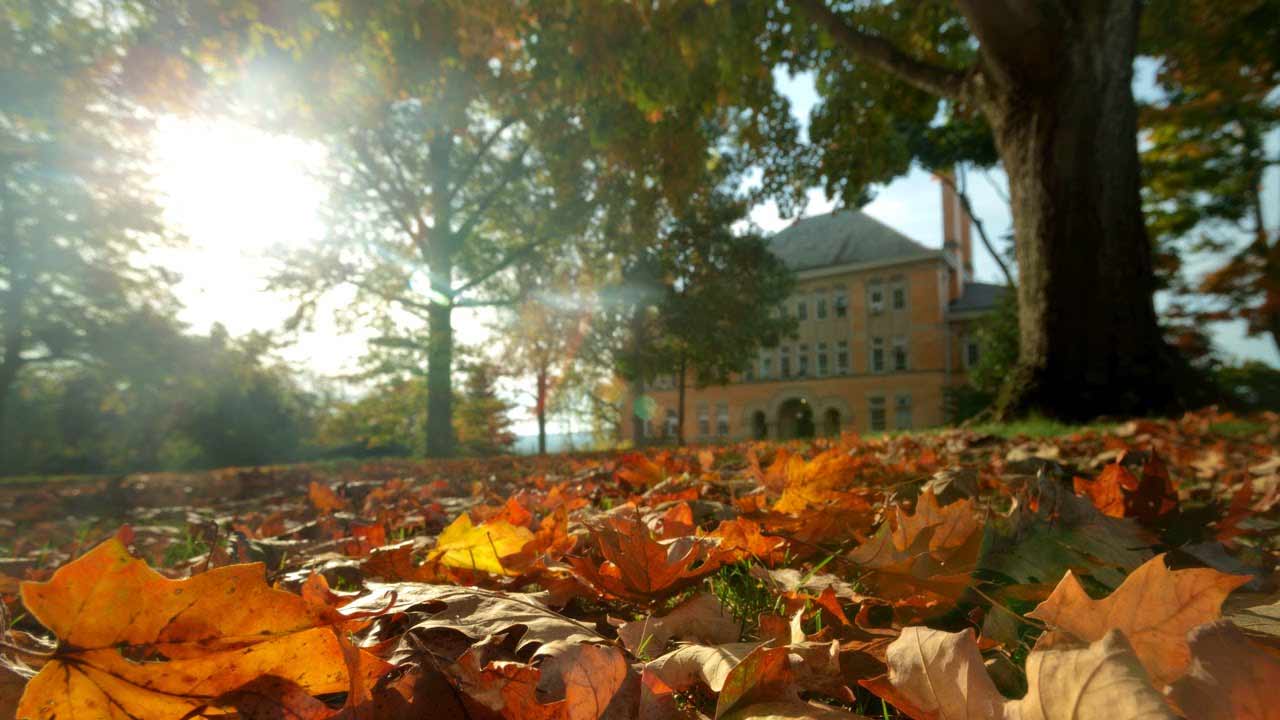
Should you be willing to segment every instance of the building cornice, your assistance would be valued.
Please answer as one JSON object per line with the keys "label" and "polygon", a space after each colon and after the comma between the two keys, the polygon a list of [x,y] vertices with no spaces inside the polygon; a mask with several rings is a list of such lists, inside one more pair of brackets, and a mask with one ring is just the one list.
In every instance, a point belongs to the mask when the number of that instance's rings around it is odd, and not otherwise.
{"label": "building cornice", "polygon": [[850,263],[819,268],[814,268],[796,271],[795,276],[800,280],[816,279],[854,272],[908,265],[935,260],[940,260],[954,268],[955,260],[951,254],[943,250],[931,250],[920,254],[862,263]]}

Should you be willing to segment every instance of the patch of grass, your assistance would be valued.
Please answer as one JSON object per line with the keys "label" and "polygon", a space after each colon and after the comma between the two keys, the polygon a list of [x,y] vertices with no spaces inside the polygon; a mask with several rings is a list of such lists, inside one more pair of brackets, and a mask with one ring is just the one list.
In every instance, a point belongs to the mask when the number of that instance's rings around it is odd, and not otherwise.
{"label": "patch of grass", "polygon": [[202,539],[188,532],[165,548],[163,562],[166,567],[173,567],[209,552],[210,548]]}
{"label": "patch of grass", "polygon": [[1114,428],[1116,423],[1072,424],[1037,416],[1032,416],[1024,419],[1005,423],[985,423],[972,426],[968,428],[976,433],[993,435],[1005,439],[1023,436],[1036,439],[1069,436],[1077,433],[1091,431],[1101,432]]}
{"label": "patch of grass", "polygon": [[1240,419],[1233,419],[1209,424],[1209,433],[1235,439],[1246,439],[1267,432],[1267,426],[1261,423]]}
{"label": "patch of grass", "polygon": [[754,633],[758,627],[760,614],[778,612],[780,599],[772,593],[767,582],[752,575],[750,571],[751,564],[745,561],[722,567],[708,579],[711,591],[740,624],[740,637],[746,637]]}

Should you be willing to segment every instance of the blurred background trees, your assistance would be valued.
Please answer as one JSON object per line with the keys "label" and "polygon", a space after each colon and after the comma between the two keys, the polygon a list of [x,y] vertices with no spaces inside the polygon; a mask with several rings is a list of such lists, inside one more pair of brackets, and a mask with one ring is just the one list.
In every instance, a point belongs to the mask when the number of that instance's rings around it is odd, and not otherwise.
{"label": "blurred background trees", "polygon": [[[744,371],[755,350],[788,334],[788,320],[772,312],[791,281],[746,219],[753,205],[772,199],[786,215],[816,186],[852,205],[870,198],[870,189],[910,170],[1005,165],[1029,145],[1010,134],[1004,91],[1042,81],[1044,52],[1025,37],[996,37],[978,2],[832,4],[827,2],[647,3],[460,1],[396,3],[227,0],[198,4],[120,0],[8,0],[0,5],[0,462],[7,473],[92,472],[253,464],[338,455],[492,453],[509,449],[515,405],[537,425],[541,450],[556,419],[569,419],[614,442],[623,413],[643,413],[645,389],[661,378],[707,385]],[[1148,2],[1141,19],[1103,3],[1138,34],[1138,47],[1106,45],[1111,72],[1126,85],[1136,51],[1154,71],[1155,98],[1142,98],[1136,129],[1098,152],[1125,169],[1141,139],[1143,232],[1125,202],[1112,240],[1137,260],[1122,264],[1134,284],[1114,294],[1094,266],[1087,282],[1038,255],[1009,272],[1042,307],[1033,311],[1012,301],[979,329],[987,347],[963,406],[985,407],[1026,353],[1027,320],[1068,297],[1088,305],[1053,342],[1075,344],[1062,386],[1086,401],[1066,377],[1093,362],[1076,351],[1123,339],[1125,367],[1152,370],[1137,358],[1152,347],[1144,300],[1157,279],[1168,295],[1163,330],[1200,370],[1203,398],[1253,410],[1275,402],[1275,371],[1260,365],[1220,363],[1202,329],[1207,322],[1233,318],[1280,344],[1280,244],[1261,181],[1277,164],[1280,15],[1274,2]],[[151,177],[150,141],[157,118],[173,113],[234,115],[325,147],[326,237],[280,256],[273,285],[297,302],[295,321],[279,333],[234,336],[219,326],[197,332],[182,323],[173,274],[153,262],[154,249],[182,242],[165,220]],[[282,346],[335,296],[347,324],[370,337],[360,371],[338,380],[317,378],[280,360]],[[796,117],[774,73],[811,72],[819,100],[806,124]],[[1049,206],[1014,193],[1018,245],[1045,250],[1045,235],[1020,220]],[[1125,396],[1089,405],[1090,412],[1139,410],[1149,394],[1127,387]],[[1065,58],[1107,40],[1083,36],[1085,23],[1056,39]],[[491,340],[465,348],[456,330],[482,324]],[[1131,338],[1110,318],[1118,307],[1130,311]],[[1116,89],[1115,105],[1127,119],[1131,97]],[[1075,205],[1048,215],[1079,218]]]}

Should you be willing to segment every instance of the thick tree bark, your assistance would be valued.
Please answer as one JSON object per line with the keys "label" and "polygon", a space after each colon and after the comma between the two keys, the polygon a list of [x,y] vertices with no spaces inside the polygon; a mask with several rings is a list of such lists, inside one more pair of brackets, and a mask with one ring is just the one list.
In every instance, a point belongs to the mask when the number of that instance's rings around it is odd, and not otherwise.
{"label": "thick tree bark", "polygon": [[[1153,302],[1154,283],[1152,252],[1141,211],[1136,109],[1131,88],[1138,15],[1136,2],[1117,1],[1086,4],[1062,15],[1052,71],[1039,67],[1023,75],[1013,66],[985,74],[978,95],[981,108],[990,121],[1009,181],[1019,274],[1020,359],[997,403],[997,415],[1005,417],[1030,411],[1071,420],[1169,410],[1177,403],[1176,378],[1181,366],[1162,338]],[[998,61],[979,32],[984,42],[984,70]]]}
{"label": "thick tree bark", "polygon": [[686,396],[686,359],[682,352],[679,363],[678,376],[678,399],[677,432],[677,443],[680,447],[685,445]]}
{"label": "thick tree bark", "polygon": [[645,337],[644,328],[644,305],[635,307],[632,316],[631,347],[634,377],[631,390],[632,440],[635,447],[645,446],[647,439],[645,429],[646,416],[645,377],[646,369],[643,362]]}
{"label": "thick tree bark", "polygon": [[1112,414],[1143,414],[1176,408],[1185,366],[1162,339],[1154,309],[1151,249],[1141,213],[1136,114],[1131,86],[1140,8],[1138,0],[955,0],[980,45],[978,64],[963,72],[919,61],[873,35],[851,26],[822,0],[794,0],[847,51],[916,87],[983,112],[992,127],[1010,186],[1019,276],[1020,360],[998,401],[997,416],[1036,412],[1068,420]]}
{"label": "thick tree bark", "polygon": [[549,390],[548,372],[545,366],[538,369],[536,380],[536,394],[535,411],[538,428],[538,455],[546,455],[547,449],[546,423],[547,409],[547,398]]}
{"label": "thick tree bark", "polygon": [[449,457],[454,454],[456,442],[452,419],[452,366],[454,342],[451,320],[453,305],[452,274],[456,240],[452,227],[452,187],[451,182],[452,138],[443,133],[431,141],[430,152],[433,179],[432,196],[433,226],[429,232],[429,243],[423,249],[427,259],[432,295],[428,312],[428,330],[427,421],[426,454],[430,457]]}

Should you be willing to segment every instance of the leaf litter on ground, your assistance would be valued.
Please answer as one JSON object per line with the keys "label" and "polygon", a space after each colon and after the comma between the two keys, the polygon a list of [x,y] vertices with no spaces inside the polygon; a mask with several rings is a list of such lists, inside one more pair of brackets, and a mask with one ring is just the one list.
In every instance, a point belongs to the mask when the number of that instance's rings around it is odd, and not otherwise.
{"label": "leaf litter on ground", "polygon": [[598,718],[1260,718],[1280,718],[1280,704],[1267,700],[1280,678],[1280,606],[1276,583],[1280,530],[1280,417],[1249,417],[1252,434],[1219,434],[1234,418],[1211,409],[1164,421],[1143,420],[1051,438],[1004,438],[968,430],[536,458],[500,458],[227,469],[201,474],[150,474],[73,483],[0,486],[0,631],[0,713],[23,718]]}

